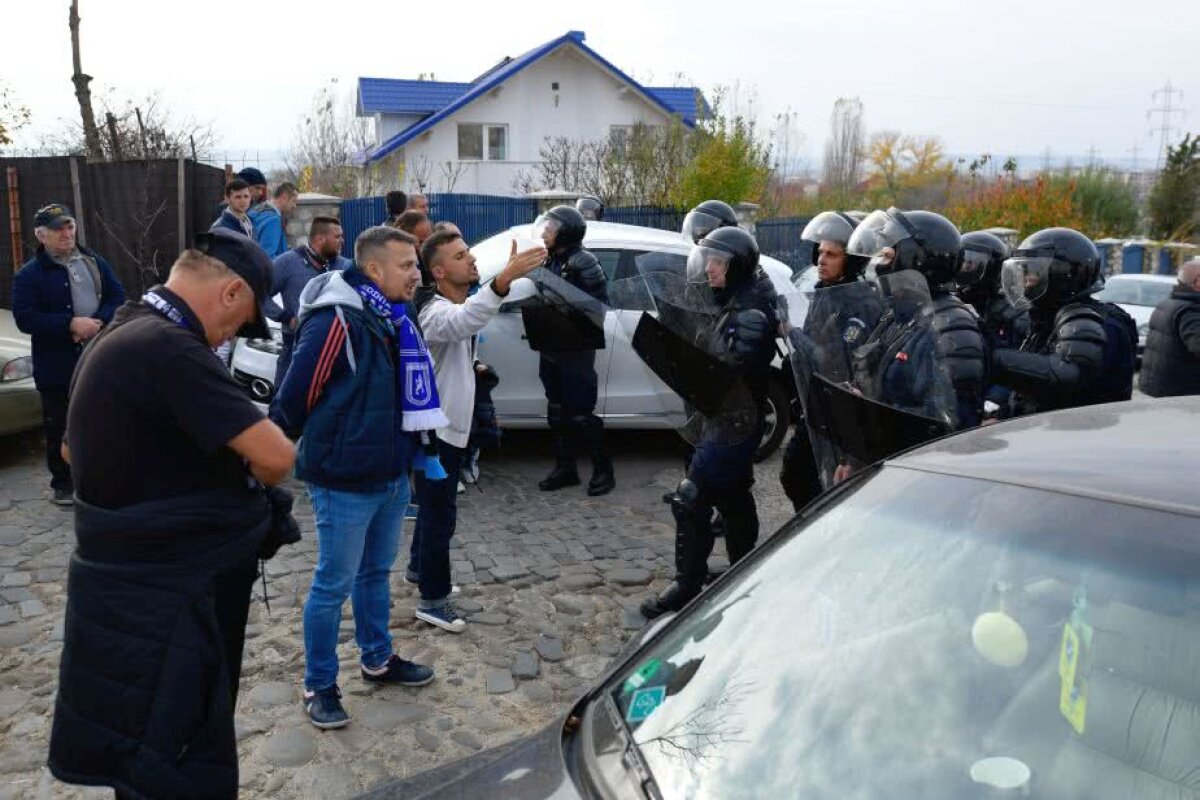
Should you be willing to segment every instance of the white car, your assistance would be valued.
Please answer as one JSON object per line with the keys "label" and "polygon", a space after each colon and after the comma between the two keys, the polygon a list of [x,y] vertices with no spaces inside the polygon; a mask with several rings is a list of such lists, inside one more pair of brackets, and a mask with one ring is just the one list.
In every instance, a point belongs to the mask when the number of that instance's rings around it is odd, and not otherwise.
{"label": "white car", "polygon": [[[629,341],[640,313],[655,311],[650,291],[637,292],[635,278],[645,271],[684,273],[691,242],[678,233],[616,223],[589,222],[584,244],[600,260],[609,282],[611,310],[605,316],[605,340],[610,345],[596,354],[599,394],[596,412],[610,428],[669,429],[678,424],[684,411],[681,399],[645,367]],[[522,279],[515,282],[498,315],[478,335],[478,358],[494,367],[501,380],[492,396],[501,426],[512,429],[546,428],[546,401],[538,373],[539,354],[529,349],[519,306],[536,292],[530,279]],[[238,341],[232,357],[232,374],[260,405],[268,404],[274,392],[275,364],[281,343],[278,327],[271,322],[274,340]],[[784,373],[781,359],[777,357],[769,392],[768,420],[759,457],[763,459],[779,446],[791,421],[792,380]],[[514,238],[520,247],[532,246],[531,225],[521,225],[487,238],[472,248],[483,283],[493,279],[506,263]],[[764,256],[760,263],[780,293],[797,291],[790,284],[792,271],[780,261]],[[798,287],[811,284],[811,276],[804,272],[795,279]]]}
{"label": "white car", "polygon": [[1149,329],[1149,321],[1155,307],[1169,296],[1177,281],[1173,276],[1143,274],[1118,274],[1106,278],[1104,289],[1092,295],[1098,300],[1117,304],[1131,316],[1137,324],[1138,334],[1137,356],[1140,363]]}

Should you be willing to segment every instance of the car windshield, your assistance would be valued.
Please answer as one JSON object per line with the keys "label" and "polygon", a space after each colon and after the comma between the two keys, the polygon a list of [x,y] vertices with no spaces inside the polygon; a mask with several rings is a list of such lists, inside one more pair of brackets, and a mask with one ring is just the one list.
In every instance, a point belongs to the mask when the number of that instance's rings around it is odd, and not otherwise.
{"label": "car windshield", "polygon": [[1174,284],[1168,282],[1137,280],[1111,280],[1104,288],[1093,296],[1100,301],[1139,306],[1154,307],[1170,296]]}
{"label": "car windshield", "polygon": [[1001,790],[1032,797],[1147,798],[1190,796],[1200,782],[1200,546],[1194,517],[1034,489],[891,467],[871,475],[814,518],[794,521],[777,546],[698,603],[606,687],[665,798],[983,798]]}

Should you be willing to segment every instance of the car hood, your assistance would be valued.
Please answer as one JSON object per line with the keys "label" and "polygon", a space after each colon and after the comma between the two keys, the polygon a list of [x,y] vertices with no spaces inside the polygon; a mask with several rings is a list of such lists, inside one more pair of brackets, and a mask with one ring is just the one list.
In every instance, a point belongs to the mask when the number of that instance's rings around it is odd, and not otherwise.
{"label": "car hood", "polygon": [[385,782],[361,796],[358,800],[431,800],[435,798],[488,798],[492,800],[577,800],[581,797],[567,771],[563,750],[563,732],[564,716],[534,735],[521,738],[409,778]]}
{"label": "car hood", "polygon": [[0,309],[0,359],[5,361],[31,355],[31,344],[30,337],[18,330],[11,311]]}

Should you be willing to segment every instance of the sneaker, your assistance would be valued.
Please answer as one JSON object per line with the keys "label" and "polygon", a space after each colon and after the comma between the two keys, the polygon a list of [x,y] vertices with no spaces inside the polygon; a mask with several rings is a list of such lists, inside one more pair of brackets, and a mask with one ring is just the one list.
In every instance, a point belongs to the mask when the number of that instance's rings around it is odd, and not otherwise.
{"label": "sneaker", "polygon": [[457,486],[457,494],[461,494],[465,493],[466,489],[464,483],[460,480]]}
{"label": "sneaker", "polygon": [[418,572],[409,569],[405,571],[404,579],[405,583],[411,585],[419,585],[420,576]]}
{"label": "sneaker", "polygon": [[311,723],[316,727],[323,730],[342,728],[349,724],[350,718],[341,703],[341,695],[339,687],[335,684],[329,688],[317,691],[304,691],[304,708],[309,717]]}
{"label": "sneaker", "polygon": [[418,506],[415,504],[407,504],[404,515],[404,519],[409,520],[416,520],[418,515]]}
{"label": "sneaker", "polygon": [[426,685],[433,681],[435,672],[432,668],[402,659],[398,655],[392,654],[384,665],[376,669],[369,669],[362,665],[360,670],[363,680],[372,683],[380,683],[397,684],[402,686],[417,687]]}
{"label": "sneaker", "polygon": [[73,490],[67,489],[53,489],[52,494],[50,498],[50,502],[58,506],[67,507],[73,506]]}
{"label": "sneaker", "polygon": [[479,468],[477,463],[469,463],[471,464],[465,465],[460,469],[462,481],[468,485],[477,483],[479,475]]}
{"label": "sneaker", "polygon": [[415,618],[453,633],[460,633],[466,628],[466,621],[457,614],[451,605],[447,605],[440,608],[428,609],[416,608],[415,613]]}

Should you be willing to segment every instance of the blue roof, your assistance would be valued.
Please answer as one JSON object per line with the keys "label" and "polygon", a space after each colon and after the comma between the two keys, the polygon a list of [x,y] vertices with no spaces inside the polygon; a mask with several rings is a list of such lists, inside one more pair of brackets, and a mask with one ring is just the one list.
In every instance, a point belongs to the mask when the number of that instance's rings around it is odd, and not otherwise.
{"label": "blue roof", "polygon": [[645,87],[646,92],[654,96],[675,113],[681,115],[685,123],[692,127],[696,122],[698,117],[703,118],[711,115],[711,110],[702,93],[696,87]]}
{"label": "blue roof", "polygon": [[[698,89],[690,88],[664,88],[653,90],[646,89],[586,45],[584,32],[572,31],[514,58],[505,59],[469,84],[359,78],[360,106],[363,113],[431,113],[428,117],[396,134],[367,156],[368,162],[381,159],[480,97],[485,95],[525,68],[566,44],[573,44],[617,77],[637,90],[652,104],[671,114],[681,115],[685,124],[693,126],[696,122]],[[701,112],[707,112],[708,107],[700,95]],[[436,99],[444,99],[444,104],[430,109]]]}

